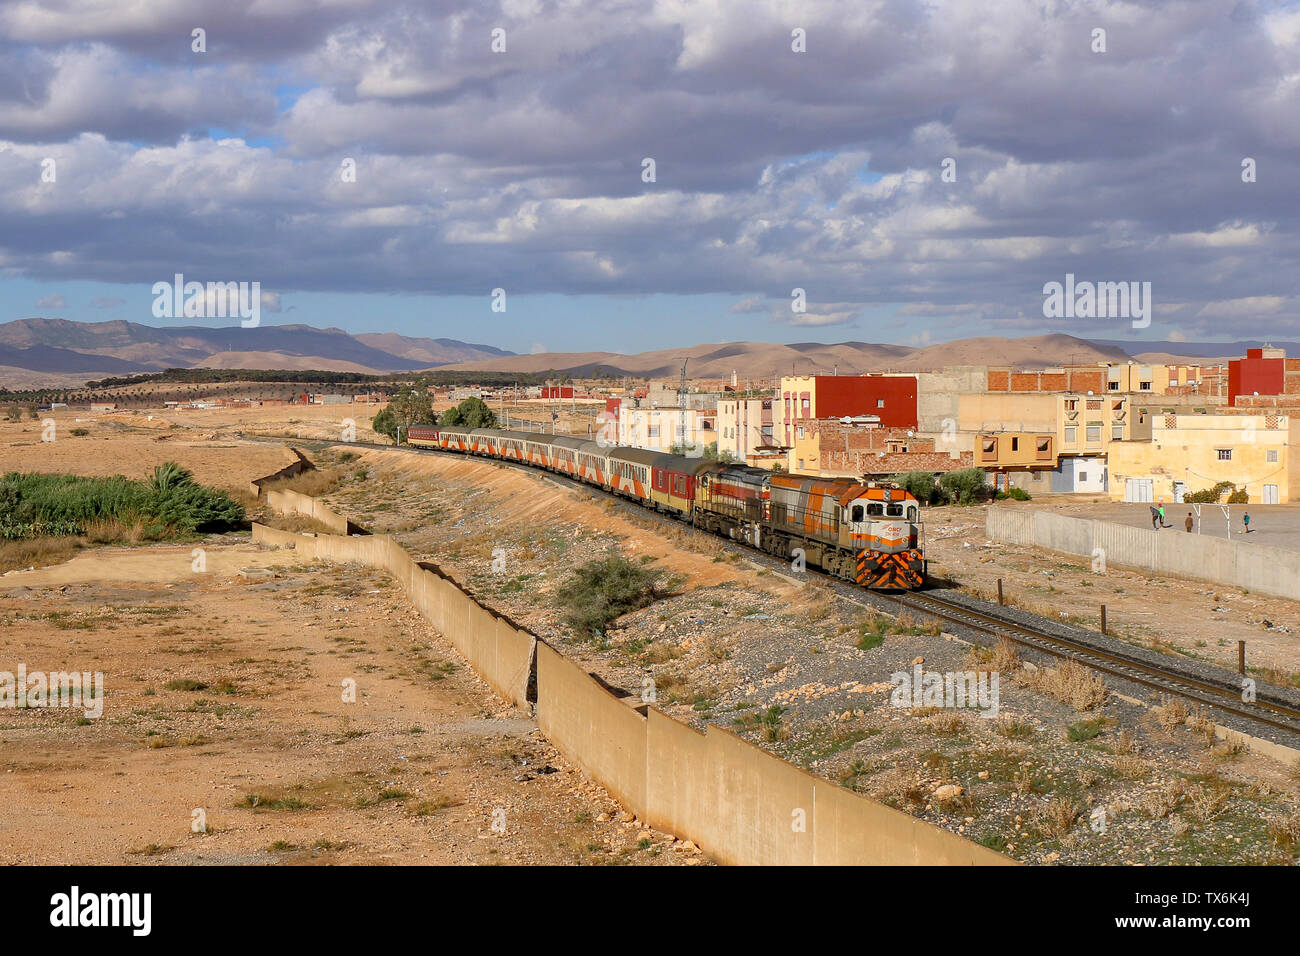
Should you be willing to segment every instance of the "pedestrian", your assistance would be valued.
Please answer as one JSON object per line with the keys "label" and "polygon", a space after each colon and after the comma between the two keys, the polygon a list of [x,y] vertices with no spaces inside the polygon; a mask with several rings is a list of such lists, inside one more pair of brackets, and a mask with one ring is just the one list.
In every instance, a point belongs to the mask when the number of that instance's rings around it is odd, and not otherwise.
{"label": "pedestrian", "polygon": [[1250,526],[1250,516],[1248,512],[1244,512],[1243,517],[1244,533],[1248,534],[1251,531]]}
{"label": "pedestrian", "polygon": [[1155,506],[1150,506],[1152,525],[1153,529],[1158,529],[1158,524],[1159,514]]}
{"label": "pedestrian", "polygon": [[1160,526],[1165,528],[1172,527],[1166,523],[1165,506],[1161,501],[1158,511]]}
{"label": "pedestrian", "polygon": [[1185,520],[1185,527],[1187,532],[1190,533],[1193,531],[1193,514],[1189,512]]}

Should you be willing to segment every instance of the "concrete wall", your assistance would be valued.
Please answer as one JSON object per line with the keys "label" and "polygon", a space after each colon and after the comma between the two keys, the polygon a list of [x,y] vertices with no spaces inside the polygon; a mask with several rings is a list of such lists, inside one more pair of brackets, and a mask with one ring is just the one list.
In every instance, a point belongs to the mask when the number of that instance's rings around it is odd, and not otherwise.
{"label": "concrete wall", "polygon": [[311,467],[311,463],[302,452],[294,448],[288,449],[295,455],[296,460],[273,474],[256,479],[250,483],[249,489],[251,494],[256,497],[260,497],[262,492],[262,485],[280,479],[294,476]]}
{"label": "concrete wall", "polygon": [[1132,567],[1244,588],[1255,592],[1300,600],[1300,552],[1239,542],[1204,534],[1187,534],[1181,527],[1183,516],[1176,507],[1168,513],[1173,529],[1159,531],[1017,508],[992,506],[986,510],[986,533],[994,540],[1039,547],[1092,558],[1095,549],[1102,549],[1107,564]]}
{"label": "concrete wall", "polygon": [[[293,548],[305,558],[356,563],[389,571],[424,617],[448,639],[500,696],[518,706],[527,706],[533,688],[538,725],[551,744],[638,817],[664,831],[692,841],[721,862],[733,864],[857,864],[1006,865],[1013,861],[941,828],[913,818],[801,770],[731,733],[712,727],[704,735],[652,709],[643,715],[635,699],[617,698],[594,677],[528,632],[479,604],[441,571],[414,561],[390,536],[305,535],[253,524],[253,540],[261,545]],[[299,503],[279,498],[270,500],[294,507]]]}
{"label": "concrete wall", "polygon": [[347,520],[330,509],[316,498],[286,489],[281,491],[264,491],[267,503],[274,509],[283,514],[296,514],[314,519],[327,527],[333,534],[346,535],[350,532]]}

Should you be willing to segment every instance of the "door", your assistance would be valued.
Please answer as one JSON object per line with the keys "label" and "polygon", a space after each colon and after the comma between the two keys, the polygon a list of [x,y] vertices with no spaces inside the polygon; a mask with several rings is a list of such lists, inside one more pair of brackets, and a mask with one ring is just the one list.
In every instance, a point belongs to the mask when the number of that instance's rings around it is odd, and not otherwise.
{"label": "door", "polygon": [[1153,502],[1153,479],[1133,479],[1126,479],[1125,494],[1125,502],[1148,503]]}
{"label": "door", "polygon": [[1275,504],[1279,503],[1278,488],[1277,484],[1264,484],[1263,504]]}
{"label": "door", "polygon": [[1175,503],[1183,503],[1186,487],[1184,482],[1180,481],[1175,481],[1173,485],[1173,499]]}

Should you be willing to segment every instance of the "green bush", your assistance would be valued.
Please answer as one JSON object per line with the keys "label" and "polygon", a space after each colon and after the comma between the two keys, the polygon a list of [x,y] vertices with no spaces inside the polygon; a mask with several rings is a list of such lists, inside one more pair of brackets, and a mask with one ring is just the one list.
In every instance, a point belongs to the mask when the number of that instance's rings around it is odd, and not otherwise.
{"label": "green bush", "polygon": [[904,490],[910,493],[922,504],[932,504],[938,500],[939,494],[934,473],[921,471],[914,471],[894,476],[892,481]]}
{"label": "green bush", "polygon": [[1031,500],[1030,494],[1022,488],[1014,487],[1006,491],[998,491],[994,496],[995,500],[1005,500],[1009,499],[1019,501],[1026,501]]}
{"label": "green bush", "polygon": [[100,478],[66,475],[7,473],[0,481],[0,538],[11,539],[83,534],[93,521],[141,522],[151,538],[193,533],[201,528],[227,528],[245,520],[243,507],[224,493],[199,485],[188,470],[172,462],[157,467],[150,481],[134,481],[121,476]]}
{"label": "green bush", "polygon": [[1228,503],[1233,504],[1244,504],[1249,502],[1249,496],[1245,489],[1236,489],[1228,496]]}
{"label": "green bush", "polygon": [[959,504],[966,505],[990,496],[992,492],[986,483],[986,475],[983,469],[973,467],[953,471],[942,474],[939,479],[939,485],[949,500]]}
{"label": "green bush", "polygon": [[603,634],[618,617],[647,606],[670,593],[673,582],[661,584],[662,572],[648,566],[632,563],[617,553],[611,553],[577,567],[555,593],[556,600],[567,607],[562,620],[581,636],[588,637]]}
{"label": "green bush", "polygon": [[[1225,492],[1237,493],[1234,482],[1222,481],[1217,483],[1211,488],[1183,495],[1183,502],[1188,503],[1218,503]],[[1229,502],[1234,501],[1233,497],[1229,496]]]}

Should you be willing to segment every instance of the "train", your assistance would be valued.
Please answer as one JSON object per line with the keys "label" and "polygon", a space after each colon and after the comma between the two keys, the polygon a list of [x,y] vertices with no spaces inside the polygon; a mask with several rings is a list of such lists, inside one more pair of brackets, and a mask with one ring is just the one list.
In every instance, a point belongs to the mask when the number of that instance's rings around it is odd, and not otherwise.
{"label": "train", "polygon": [[867,589],[910,590],[921,588],[927,575],[920,504],[908,491],[891,484],[773,472],[765,469],[612,444],[580,437],[486,428],[410,426],[404,434],[408,445],[518,463],[563,475],[777,557],[802,562]]}

